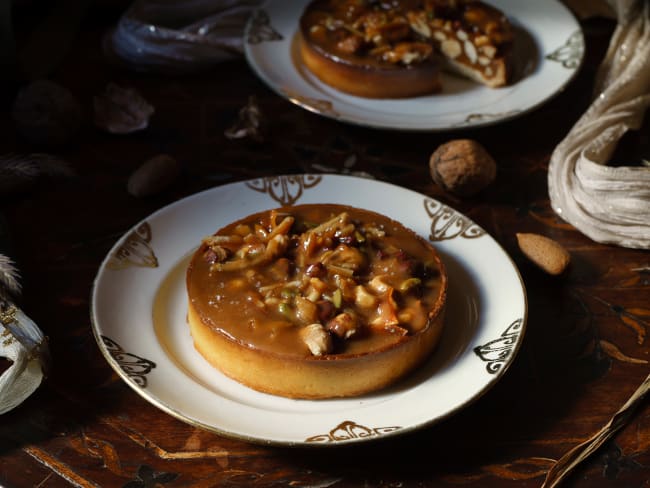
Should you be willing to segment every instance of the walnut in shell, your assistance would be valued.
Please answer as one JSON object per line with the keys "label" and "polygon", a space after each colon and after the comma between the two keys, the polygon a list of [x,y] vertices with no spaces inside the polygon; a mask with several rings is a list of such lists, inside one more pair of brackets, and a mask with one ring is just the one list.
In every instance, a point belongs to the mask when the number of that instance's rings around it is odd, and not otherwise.
{"label": "walnut in shell", "polygon": [[492,183],[496,176],[496,163],[483,146],[474,140],[466,139],[459,139],[450,141],[438,147],[431,157],[429,162],[431,175],[434,181],[445,190],[458,196],[465,197],[473,196]]}

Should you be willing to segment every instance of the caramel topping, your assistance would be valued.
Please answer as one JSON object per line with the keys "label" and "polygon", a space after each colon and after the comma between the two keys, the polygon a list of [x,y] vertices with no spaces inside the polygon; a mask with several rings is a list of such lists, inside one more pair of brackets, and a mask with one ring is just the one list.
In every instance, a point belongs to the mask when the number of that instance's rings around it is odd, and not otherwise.
{"label": "caramel topping", "polygon": [[376,350],[401,341],[406,337],[419,333],[427,327],[431,310],[436,307],[441,285],[440,263],[434,250],[428,243],[396,222],[373,212],[337,205],[300,205],[260,213],[226,227],[213,236],[207,237],[195,255],[188,270],[188,288],[190,300],[203,321],[215,329],[248,346],[291,355],[357,354]]}

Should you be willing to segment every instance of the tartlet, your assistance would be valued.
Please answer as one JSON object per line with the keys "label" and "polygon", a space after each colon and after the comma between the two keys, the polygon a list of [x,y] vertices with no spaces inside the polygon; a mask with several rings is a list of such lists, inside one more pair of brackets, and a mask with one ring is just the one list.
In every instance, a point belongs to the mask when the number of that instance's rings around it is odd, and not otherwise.
{"label": "tartlet", "polygon": [[444,266],[432,245],[399,223],[377,213],[347,206],[330,204],[310,204],[285,207],[251,215],[228,225],[203,241],[193,256],[187,270],[188,321],[195,348],[213,366],[231,378],[255,390],[287,397],[312,399],[356,396],[386,387],[415,369],[431,355],[439,342],[443,328],[447,291],[447,276]]}

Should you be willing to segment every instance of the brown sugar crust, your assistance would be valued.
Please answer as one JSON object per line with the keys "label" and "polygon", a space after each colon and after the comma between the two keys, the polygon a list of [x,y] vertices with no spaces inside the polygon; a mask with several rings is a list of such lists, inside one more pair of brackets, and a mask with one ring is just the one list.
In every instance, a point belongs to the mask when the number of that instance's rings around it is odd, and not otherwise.
{"label": "brown sugar crust", "polygon": [[[414,369],[429,357],[439,341],[443,327],[447,288],[447,275],[438,255],[430,244],[397,222],[370,211],[339,205],[324,204],[289,207],[258,213],[231,224],[205,240],[193,256],[187,272],[187,285],[189,301],[188,320],[195,347],[210,364],[238,382],[260,391],[293,398],[328,398],[360,395],[390,385]],[[237,235],[247,235],[248,229],[261,238],[244,237],[255,254],[241,253],[242,246],[223,242]],[[278,250],[270,240],[282,241]],[[257,244],[267,241],[266,252]]]}

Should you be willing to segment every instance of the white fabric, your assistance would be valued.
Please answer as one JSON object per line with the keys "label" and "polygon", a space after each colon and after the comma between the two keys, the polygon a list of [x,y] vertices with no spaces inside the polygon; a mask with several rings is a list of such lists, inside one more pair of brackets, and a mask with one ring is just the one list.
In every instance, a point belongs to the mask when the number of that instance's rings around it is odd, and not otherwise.
{"label": "white fabric", "polygon": [[38,388],[43,378],[43,370],[40,356],[34,355],[6,329],[0,324],[0,357],[4,357],[14,362],[0,377],[0,414],[7,412],[20,404]]}
{"label": "white fabric", "polygon": [[209,67],[242,54],[244,27],[253,9],[260,5],[261,0],[136,0],[120,19],[115,29],[105,39],[104,48],[110,55],[114,55],[133,69],[141,71],[190,72]]}
{"label": "white fabric", "polygon": [[621,137],[629,130],[640,128],[646,110],[650,104],[650,5],[646,0],[614,0],[613,6],[617,14],[618,24],[598,74],[595,89],[596,97],[592,104],[553,152],[549,166],[548,180],[551,205],[560,216],[594,241],[634,248],[650,249],[650,168],[639,166],[607,166]]}

